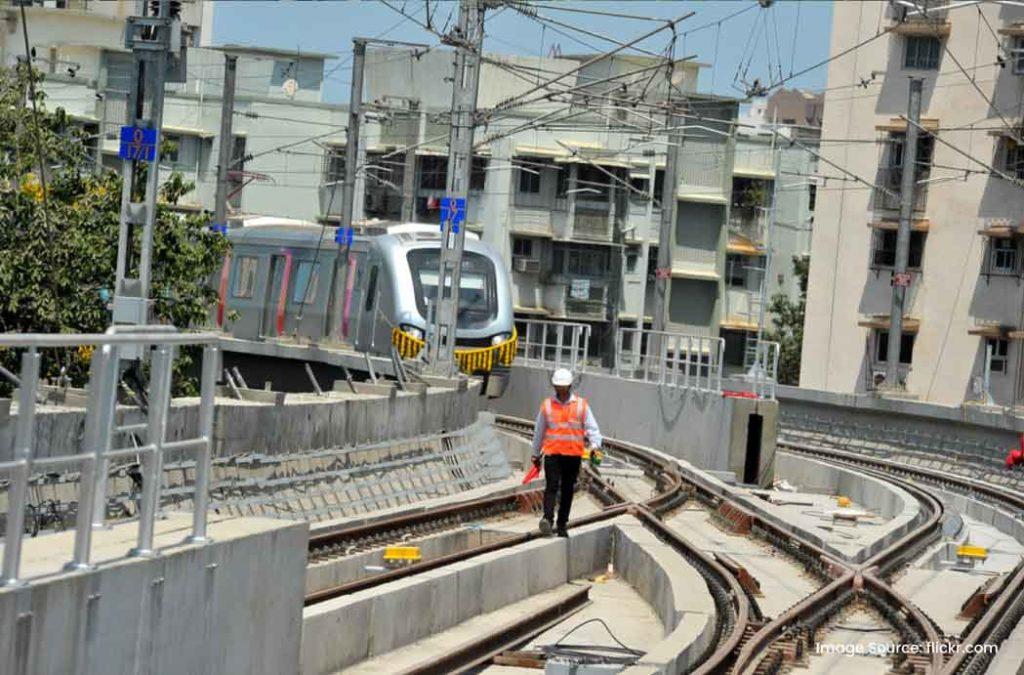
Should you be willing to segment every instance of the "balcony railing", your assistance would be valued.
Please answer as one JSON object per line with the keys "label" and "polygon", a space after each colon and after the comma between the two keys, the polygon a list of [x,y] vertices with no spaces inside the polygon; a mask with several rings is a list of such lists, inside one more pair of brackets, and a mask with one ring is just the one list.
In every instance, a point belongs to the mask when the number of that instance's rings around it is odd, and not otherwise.
{"label": "balcony railing", "polygon": [[[876,211],[896,211],[900,210],[901,196],[902,167],[887,167],[878,169],[876,182],[877,188],[873,191],[872,202],[872,208]],[[928,190],[928,184],[920,182],[928,178],[929,172],[925,170],[918,170],[916,179],[913,208],[914,212],[923,212],[926,206]]]}
{"label": "balcony railing", "polygon": [[606,241],[610,239],[610,230],[609,209],[576,206],[573,225],[573,234],[575,238],[580,238]]}
{"label": "balcony railing", "polygon": [[616,375],[621,378],[636,379],[666,385],[720,393],[725,344],[724,339],[673,332],[645,330],[632,328],[620,328],[616,338]]}
{"label": "balcony railing", "polygon": [[516,319],[518,339],[517,365],[555,368],[564,367],[573,372],[580,372],[585,369],[592,327],[586,324],[568,322]]}
{"label": "balcony railing", "polygon": [[765,243],[767,235],[768,212],[765,208],[734,207],[730,210],[729,226],[730,230],[744,237],[756,245]]}
{"label": "balcony railing", "polygon": [[771,147],[757,148],[738,148],[735,152],[733,173],[738,174],[754,174],[763,175],[774,174],[774,156],[775,152]]}
{"label": "balcony railing", "polygon": [[759,323],[761,309],[760,292],[755,290],[728,288],[725,297],[724,315],[727,321],[747,324],[755,326]]}
{"label": "balcony railing", "polygon": [[606,319],[607,303],[607,282],[590,279],[577,279],[568,279],[565,291],[565,314],[572,317],[600,320]]}

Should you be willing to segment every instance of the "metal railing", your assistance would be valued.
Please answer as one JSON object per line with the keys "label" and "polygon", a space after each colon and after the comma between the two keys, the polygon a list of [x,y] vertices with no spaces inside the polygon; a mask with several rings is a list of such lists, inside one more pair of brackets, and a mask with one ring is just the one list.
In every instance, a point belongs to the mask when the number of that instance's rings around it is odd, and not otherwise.
{"label": "metal railing", "polygon": [[753,365],[747,373],[745,378],[751,383],[753,393],[763,399],[776,400],[776,390],[778,379],[778,366],[780,354],[780,343],[760,340],[755,344]]}
{"label": "metal railing", "polygon": [[519,337],[517,357],[518,363],[522,365],[555,368],[565,367],[575,373],[585,370],[592,328],[588,324],[554,321],[517,319],[516,323]]}
{"label": "metal railing", "polygon": [[[143,479],[139,505],[139,526],[136,546],[127,553],[131,556],[154,556],[153,538],[160,497],[164,453],[175,451],[196,451],[192,529],[185,542],[196,543],[206,542],[215,386],[218,363],[218,335],[211,333],[179,333],[171,326],[112,327],[106,334],[0,334],[0,348],[23,349],[19,378],[18,403],[12,461],[0,462],[0,471],[9,475],[7,520],[4,541],[2,584],[8,586],[25,583],[19,576],[29,482],[34,472],[58,466],[79,466],[80,474],[77,516],[72,558],[64,567],[68,570],[89,569],[93,530],[104,526],[106,485],[109,461],[129,457],[141,457]],[[36,404],[41,362],[40,349],[91,347],[88,403],[80,452],[69,456],[35,457]],[[197,437],[166,442],[165,435],[171,396],[171,379],[176,347],[184,345],[204,345]],[[145,425],[116,426],[116,413],[121,354],[151,347],[148,401]],[[115,447],[114,438],[129,436],[139,430],[146,434],[144,446]]]}
{"label": "metal railing", "polygon": [[725,346],[724,338],[633,328],[620,328],[616,338],[616,358],[615,372],[618,377],[704,391],[722,392],[722,370]]}

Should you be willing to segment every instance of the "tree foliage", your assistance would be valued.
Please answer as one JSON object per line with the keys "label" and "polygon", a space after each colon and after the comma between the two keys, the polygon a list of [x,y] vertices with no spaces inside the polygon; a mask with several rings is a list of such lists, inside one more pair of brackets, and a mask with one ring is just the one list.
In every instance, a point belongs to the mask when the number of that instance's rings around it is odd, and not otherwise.
{"label": "tree foliage", "polygon": [[794,386],[799,384],[801,352],[803,339],[807,286],[809,267],[809,258],[797,256],[793,258],[793,271],[799,281],[799,301],[794,301],[784,294],[777,294],[772,298],[770,306],[773,328],[766,339],[780,343],[779,371],[778,379],[780,383]]}
{"label": "tree foliage", "polygon": [[[120,175],[109,170],[97,175],[88,137],[61,108],[47,109],[43,92],[36,91],[37,117],[26,104],[28,75],[23,69],[0,69],[0,328],[0,332],[87,333],[103,332],[110,324],[117,251],[122,182]],[[151,295],[154,299],[154,321],[187,328],[204,322],[217,294],[207,282],[220,265],[228,246],[225,238],[207,233],[207,215],[181,215],[162,203],[157,208],[154,232]],[[62,371],[77,385],[86,380],[89,350],[47,350],[43,355],[43,376],[54,376]],[[165,183],[161,201],[174,204],[181,195],[195,187],[176,175]],[[46,196],[40,182],[37,133],[45,168]],[[0,352],[0,362],[16,370],[15,354]],[[133,250],[140,250],[140,238],[137,232]],[[42,78],[38,72],[32,73],[38,83]],[[182,367],[187,365],[188,355],[184,355]]]}

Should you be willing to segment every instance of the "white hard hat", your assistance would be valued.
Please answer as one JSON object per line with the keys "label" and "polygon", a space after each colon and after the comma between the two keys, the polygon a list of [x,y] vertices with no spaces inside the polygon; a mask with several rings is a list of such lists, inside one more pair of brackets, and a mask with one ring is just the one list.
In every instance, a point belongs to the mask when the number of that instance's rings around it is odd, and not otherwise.
{"label": "white hard hat", "polygon": [[571,386],[573,382],[573,375],[570,370],[563,368],[559,368],[552,374],[551,383],[554,386]]}

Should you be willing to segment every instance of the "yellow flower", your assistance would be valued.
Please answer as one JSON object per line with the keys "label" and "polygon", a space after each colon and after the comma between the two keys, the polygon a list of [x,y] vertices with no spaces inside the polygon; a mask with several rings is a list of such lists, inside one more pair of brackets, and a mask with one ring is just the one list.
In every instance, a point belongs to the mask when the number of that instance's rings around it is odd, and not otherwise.
{"label": "yellow flower", "polygon": [[77,355],[80,361],[84,363],[89,363],[94,350],[94,346],[90,345],[80,345],[77,349]]}
{"label": "yellow flower", "polygon": [[42,202],[43,198],[43,190],[41,185],[34,174],[31,173],[26,175],[22,183],[21,188],[22,192],[38,202]]}

